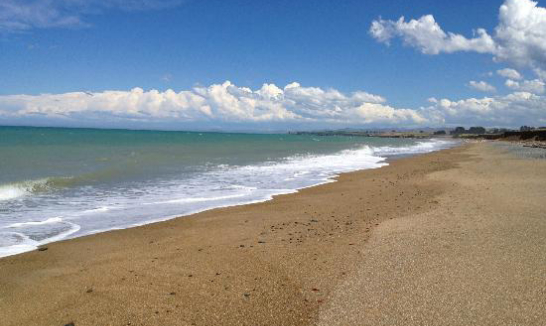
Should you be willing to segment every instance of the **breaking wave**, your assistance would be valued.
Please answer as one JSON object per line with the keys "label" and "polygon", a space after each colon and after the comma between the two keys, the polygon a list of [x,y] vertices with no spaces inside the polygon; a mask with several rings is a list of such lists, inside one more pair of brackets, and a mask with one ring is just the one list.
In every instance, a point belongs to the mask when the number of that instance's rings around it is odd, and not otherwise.
{"label": "breaking wave", "polygon": [[17,201],[29,201],[32,209],[22,212],[11,210],[0,223],[0,257],[31,250],[42,244],[68,238],[145,224],[215,208],[265,201],[276,195],[295,192],[303,188],[333,181],[338,174],[357,170],[378,168],[387,165],[385,157],[426,153],[453,146],[453,142],[437,140],[418,142],[404,146],[375,146],[366,145],[332,154],[295,155],[266,162],[243,165],[218,164],[211,168],[175,178],[147,180],[101,188],[89,182],[105,175],[88,174],[77,177],[53,177],[0,185],[0,201],[8,207],[26,204]]}

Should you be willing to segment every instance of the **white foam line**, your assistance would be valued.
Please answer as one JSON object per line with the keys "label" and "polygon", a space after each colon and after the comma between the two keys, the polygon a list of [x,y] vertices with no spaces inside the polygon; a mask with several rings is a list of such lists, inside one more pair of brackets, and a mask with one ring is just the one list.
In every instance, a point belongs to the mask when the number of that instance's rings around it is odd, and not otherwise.
{"label": "white foam line", "polygon": [[104,206],[102,207],[96,208],[83,211],[80,213],[74,215],[78,216],[95,213],[100,212],[104,212],[108,211],[112,209],[114,209],[114,207]]}
{"label": "white foam line", "polygon": [[65,221],[63,222],[72,226],[72,228],[68,230],[50,238],[45,239],[39,242],[40,246],[41,245],[57,241],[64,239],[70,235],[79,231],[81,228],[80,226],[74,223]]}
{"label": "white foam line", "polygon": [[[0,247],[0,258],[18,254],[29,251],[35,250],[40,246],[45,244],[62,240],[66,238],[72,234],[77,232],[82,228],[78,225],[67,221],[62,221],[62,223],[68,224],[72,227],[70,229],[55,236],[45,239],[41,241],[36,241],[31,239],[23,233],[15,232],[10,232],[20,236],[24,239],[22,244],[18,244],[4,247]],[[31,225],[42,224],[46,223],[34,222],[27,222],[30,223],[35,223]],[[25,224],[23,223],[17,223],[20,224]]]}
{"label": "white foam line", "polygon": [[[164,217],[130,225],[125,227],[117,227],[86,232],[79,235],[81,236],[99,233],[108,231],[140,226],[164,221],[183,216],[191,215],[213,209],[253,204],[272,200],[275,196],[296,193],[304,189],[313,187],[329,183],[336,182],[336,179],[340,174],[363,169],[374,169],[389,165],[384,161],[384,157],[376,156],[372,166],[346,170],[326,176],[322,180],[307,186],[300,187],[295,189],[269,189],[273,192],[264,196],[260,199],[251,200],[233,204],[228,204],[207,208],[200,209],[181,214],[166,216]],[[40,245],[57,241],[64,239],[82,229],[79,225],[63,220],[58,217],[48,219],[44,221],[33,222],[15,223],[8,227],[15,227],[27,225],[36,225],[59,222],[66,223],[73,225],[71,229],[58,235],[33,244],[29,244],[15,245],[7,247],[0,247],[0,257],[12,255],[35,249]],[[389,147],[367,148],[370,152],[371,156],[379,154],[388,155],[418,154],[431,152],[447,148],[456,144],[455,142],[441,141],[434,140],[429,142],[422,142],[415,145],[401,148]],[[209,200],[237,198],[247,196],[246,195],[237,195],[217,197],[212,199],[200,198],[194,198],[178,199],[165,202],[195,202]],[[106,207],[101,207],[94,210],[99,211]],[[255,168],[253,167],[241,167],[244,168]],[[327,155],[328,158],[334,155]],[[288,164],[295,163],[289,161]]]}
{"label": "white foam line", "polygon": [[29,251],[36,249],[39,244],[38,242],[31,239],[23,233],[15,232],[7,232],[19,236],[23,239],[22,243],[10,246],[0,247],[0,257],[3,257],[17,254]]}
{"label": "white foam line", "polygon": [[230,195],[214,197],[204,198],[206,197],[187,198],[183,198],[165,201],[156,202],[152,203],[147,203],[150,204],[156,204],[169,203],[167,204],[176,203],[190,203],[201,202],[212,201],[228,199],[238,198],[243,197],[248,195],[246,194],[239,194],[235,195]]}
{"label": "white foam line", "polygon": [[16,228],[34,225],[40,225],[63,222],[62,218],[60,217],[55,217],[42,221],[34,221],[26,222],[14,223],[4,227],[2,228]]}
{"label": "white foam line", "polygon": [[34,250],[38,247],[34,245],[20,244],[22,245],[14,245],[6,247],[0,247],[0,258],[14,255]]}

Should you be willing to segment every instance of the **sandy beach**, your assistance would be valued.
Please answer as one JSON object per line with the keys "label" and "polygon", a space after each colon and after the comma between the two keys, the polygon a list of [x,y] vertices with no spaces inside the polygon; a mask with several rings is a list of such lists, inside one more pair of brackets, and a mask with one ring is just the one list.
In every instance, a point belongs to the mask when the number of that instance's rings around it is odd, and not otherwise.
{"label": "sandy beach", "polygon": [[488,143],[471,143],[456,148],[394,161],[387,167],[344,174],[336,182],[305,189],[295,194],[282,195],[269,202],[219,209],[135,228],[108,232],[50,244],[40,250],[0,259],[0,325],[224,325],[544,325],[546,311],[546,160],[522,159]]}

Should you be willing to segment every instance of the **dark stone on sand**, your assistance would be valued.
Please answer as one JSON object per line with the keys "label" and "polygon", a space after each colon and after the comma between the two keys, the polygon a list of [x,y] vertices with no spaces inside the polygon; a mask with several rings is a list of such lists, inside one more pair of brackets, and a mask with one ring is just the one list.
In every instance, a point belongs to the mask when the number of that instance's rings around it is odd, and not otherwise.
{"label": "dark stone on sand", "polygon": [[249,293],[245,293],[242,295],[246,298],[249,298],[250,296],[250,294]]}
{"label": "dark stone on sand", "polygon": [[94,289],[90,288],[86,290],[86,293],[91,293],[94,291],[92,290]]}
{"label": "dark stone on sand", "polygon": [[238,247],[244,248],[245,246],[246,245],[241,245]]}
{"label": "dark stone on sand", "polygon": [[70,323],[63,325],[66,326],[75,326],[74,322],[70,322]]}
{"label": "dark stone on sand", "polygon": [[48,250],[48,247],[41,247],[36,250],[40,251],[44,251]]}
{"label": "dark stone on sand", "polygon": [[311,219],[310,222],[315,222],[315,223],[320,221],[313,219]]}
{"label": "dark stone on sand", "polygon": [[263,244],[266,242],[264,241],[258,241],[258,243]]}
{"label": "dark stone on sand", "polygon": [[176,292],[170,292],[170,295],[176,295]]}

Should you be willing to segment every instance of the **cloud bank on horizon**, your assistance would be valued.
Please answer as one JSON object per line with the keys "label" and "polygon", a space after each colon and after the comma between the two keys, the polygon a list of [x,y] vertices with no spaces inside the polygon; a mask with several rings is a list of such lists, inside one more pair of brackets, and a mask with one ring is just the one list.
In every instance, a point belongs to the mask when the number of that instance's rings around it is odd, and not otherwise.
{"label": "cloud bank on horizon", "polygon": [[400,126],[408,127],[452,125],[472,123],[490,126],[513,126],[524,124],[546,123],[545,110],[546,97],[529,92],[520,91],[504,96],[454,101],[446,99],[429,98],[429,106],[413,109],[395,108],[386,104],[386,98],[362,91],[346,94],[334,89],[325,90],[317,87],[304,87],[297,83],[292,83],[280,88],[273,84],[265,84],[257,90],[237,86],[228,81],[206,87],[196,87],[191,90],[176,92],[172,90],[161,92],[155,90],[145,91],[138,87],[129,91],[79,92],[59,94],[25,95],[0,95],[0,120],[15,122],[22,119],[31,117],[40,122],[56,121],[69,124],[80,121],[99,123],[105,121],[130,123],[189,124],[194,127],[231,126],[250,129],[266,125],[276,125],[278,130],[297,126],[303,128],[356,126],[373,127]]}
{"label": "cloud bank on horizon", "polygon": [[324,124],[335,125],[391,125],[398,124],[419,125],[428,121],[419,111],[408,109],[397,109],[386,105],[383,97],[361,91],[345,94],[334,89],[325,90],[315,87],[303,87],[297,83],[290,83],[282,89],[273,84],[265,84],[257,90],[237,86],[228,81],[206,87],[196,87],[191,90],[176,92],[172,90],[161,92],[155,90],[145,91],[140,88],[135,88],[129,91],[79,92],[60,94],[26,95],[14,95],[0,96],[0,119],[15,121],[20,118],[31,117],[39,117],[42,121],[53,120],[63,120],[67,122],[84,118],[88,120],[102,121],[106,118],[113,120],[127,120],[135,122],[173,122],[192,123],[196,125],[221,125],[230,124],[249,127],[266,123],[283,123],[287,125],[298,125],[305,124],[312,126]]}
{"label": "cloud bank on horizon", "polygon": [[[110,126],[143,126],[147,123],[174,128],[262,129],[269,127],[277,130],[296,128],[300,129],[354,127],[408,127],[470,125],[479,125],[501,127],[515,127],[521,125],[546,125],[546,10],[532,0],[506,0],[500,8],[498,25],[492,33],[478,27],[472,37],[444,31],[431,14],[407,21],[404,17],[394,20],[378,19],[372,22],[369,31],[372,37],[381,43],[390,44],[395,38],[427,55],[460,52],[474,52],[491,55],[494,61],[510,66],[488,74],[505,79],[502,86],[509,93],[503,94],[498,88],[483,80],[470,80],[466,86],[476,91],[493,94],[482,98],[450,99],[431,97],[426,105],[418,108],[399,108],[389,105],[384,97],[363,91],[344,93],[337,90],[303,86],[297,83],[291,83],[281,88],[274,84],[264,84],[260,89],[254,90],[227,82],[180,91],[169,90],[161,91],[136,88],[129,91],[75,92],[60,94],[22,95],[0,95],[0,124],[23,124],[26,120],[34,124],[84,126],[97,126],[108,122]],[[8,0],[0,4],[0,31],[63,26],[81,26],[86,24],[82,17],[92,12],[113,8],[120,10],[134,10],[153,9],[178,4],[178,0],[153,1],[149,0],[137,0],[125,1],[113,0],[97,1],[69,0],[21,1]],[[536,78],[526,79],[520,72],[523,68],[534,72]]]}

